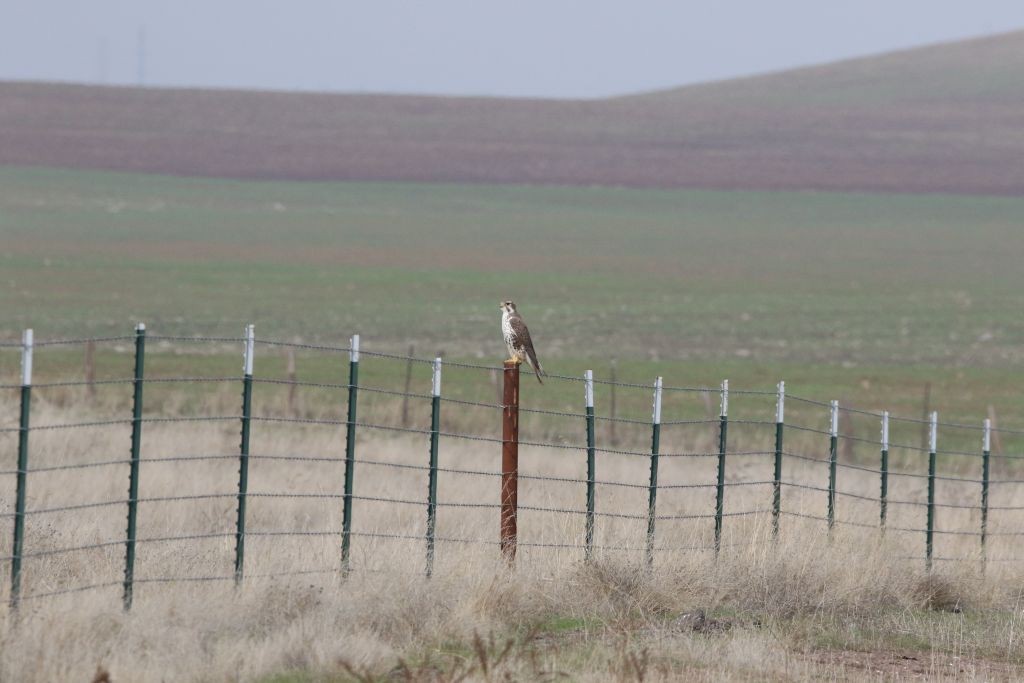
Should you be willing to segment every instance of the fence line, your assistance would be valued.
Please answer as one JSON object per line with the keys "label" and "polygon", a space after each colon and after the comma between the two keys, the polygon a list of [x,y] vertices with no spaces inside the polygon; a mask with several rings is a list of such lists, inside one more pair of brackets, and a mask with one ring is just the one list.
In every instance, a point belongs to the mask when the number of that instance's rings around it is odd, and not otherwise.
{"label": "fence line", "polygon": [[[340,563],[333,571],[344,577],[352,570],[352,538],[423,541],[426,577],[433,575],[438,543],[496,544],[511,562],[517,545],[531,548],[580,549],[589,561],[596,551],[642,551],[646,565],[653,565],[656,550],[677,549],[720,551],[743,544],[722,544],[725,519],[770,516],[772,534],[778,536],[784,516],[826,523],[829,531],[837,525],[923,535],[925,566],[954,559],[935,555],[937,536],[978,537],[981,563],[987,562],[986,542],[993,537],[1017,537],[1024,531],[990,529],[991,514],[1024,511],[1024,505],[991,505],[989,496],[991,485],[1024,485],[1024,479],[991,479],[991,459],[1016,460],[1023,455],[990,452],[992,434],[1024,435],[1024,431],[993,427],[988,417],[979,426],[941,422],[936,411],[923,421],[787,394],[784,381],[772,391],[730,389],[728,379],[718,388],[666,386],[660,376],[651,385],[598,379],[588,370],[580,377],[549,375],[555,381],[581,384],[583,412],[518,406],[518,367],[502,367],[507,382],[514,371],[516,385],[499,404],[442,396],[443,368],[490,371],[497,367],[361,350],[358,334],[345,347],[259,339],[250,324],[242,337],[179,337],[150,335],[140,323],[134,335],[39,341],[27,329],[20,344],[0,342],[0,348],[21,348],[21,383],[0,385],[0,389],[19,389],[18,427],[0,427],[0,435],[17,433],[17,467],[0,471],[0,475],[14,475],[14,510],[0,515],[13,523],[11,554],[0,559],[10,563],[10,607],[15,608],[24,600],[121,585],[124,609],[131,609],[135,584],[204,580],[244,582],[246,538],[304,536],[338,537]],[[507,455],[510,446],[585,453],[586,475],[581,478],[520,473],[517,458],[503,461],[500,471],[439,466],[442,438],[502,445]],[[100,380],[32,382],[34,349],[134,341],[133,377]],[[188,577],[137,577],[134,569],[138,544],[234,538],[234,571],[230,576]],[[121,546],[125,548],[123,580],[21,595],[25,560]],[[31,425],[32,390],[82,387],[132,385],[132,417]],[[128,465],[128,498],[27,509],[28,475]],[[26,518],[115,507],[126,505],[127,525],[123,539],[52,549],[25,549]],[[244,350],[241,376],[145,377],[146,341],[239,344]],[[33,432],[82,429],[130,425],[130,446],[125,457],[32,468],[30,438]],[[235,499],[235,532],[138,538],[139,503],[170,503],[216,499]],[[143,452],[143,431],[145,424],[234,421],[239,420],[240,441],[237,454],[182,454],[149,458]],[[236,460],[240,463],[235,491],[159,496],[140,496],[141,464]],[[240,414],[177,416],[147,416],[143,399],[146,385],[241,382]],[[259,498],[336,500],[341,502],[341,525],[339,529],[280,531],[247,529],[247,501]],[[249,491],[249,465],[255,460],[343,463],[343,490],[330,492]],[[294,349],[349,355],[347,382],[316,382],[255,376],[255,357],[259,347]],[[344,455],[284,454],[252,453],[252,426],[262,423],[345,427]],[[347,394],[345,419],[253,414],[254,387],[262,385],[342,390]],[[357,456],[357,432],[366,429],[425,436],[428,443],[426,460],[421,465]],[[354,528],[353,501],[424,507],[426,519],[423,535]],[[375,360],[421,363],[431,369],[430,392],[399,391],[382,386],[360,386],[360,356]],[[357,408],[359,393],[430,402],[430,429],[359,420]],[[356,479],[357,464],[426,473],[426,500],[360,493]],[[518,542],[516,528],[519,511],[583,517],[582,542]],[[439,508],[501,510],[501,533],[498,539],[466,539],[436,534]],[[650,392],[651,420],[599,415],[595,413],[594,385]],[[500,502],[439,500],[437,479],[441,473],[501,478]],[[586,495],[583,509],[517,503],[518,480],[581,485]],[[515,424],[500,437],[441,429],[443,407],[484,409]],[[708,546],[657,546],[658,521],[713,520],[713,542]],[[575,422],[584,442],[518,439],[518,413]],[[719,394],[720,408],[718,418],[662,420],[666,394]],[[666,483],[659,480],[659,466],[665,458],[715,458],[714,479],[705,483]],[[716,428],[716,450],[662,452],[662,429],[705,425]],[[714,489],[714,502],[708,513],[658,513],[658,491]],[[650,449],[601,448],[595,431],[598,422],[650,428]],[[649,473],[645,484],[600,478],[600,454],[646,458]],[[636,546],[594,543],[600,519],[646,522],[644,544]],[[645,513],[601,511],[597,487],[647,491]],[[729,414],[729,395],[775,398],[774,419],[736,419]],[[774,427],[772,447],[762,450],[729,450],[729,427]],[[728,480],[728,461],[743,456],[772,458],[771,479]],[[770,486],[770,506],[737,510],[727,507],[726,493],[734,487]],[[817,409],[829,409],[827,430],[786,420],[786,399]],[[938,473],[938,456],[981,458],[981,479]],[[981,444],[978,452],[938,448],[940,429],[979,432]],[[837,499],[879,504],[877,525],[838,517]],[[878,496],[839,489],[839,473],[845,469],[878,476]],[[890,425],[895,422],[928,426],[927,447],[890,442]],[[936,510],[980,512],[977,529],[937,529]],[[824,514],[785,507],[787,489],[825,494]],[[942,482],[979,486],[977,504],[939,500],[936,484]],[[878,467],[840,461],[840,443],[877,446]],[[826,466],[829,473],[817,484],[786,477],[786,460]],[[839,429],[842,415],[878,419],[879,435],[876,441]],[[890,484],[893,477],[926,483],[925,501],[890,497]],[[897,452],[928,455],[927,473],[891,470],[890,465]],[[894,506],[925,509],[924,527],[892,525],[889,516]],[[784,441],[791,432],[819,441],[827,459],[792,451]],[[300,570],[273,575],[317,573]]]}

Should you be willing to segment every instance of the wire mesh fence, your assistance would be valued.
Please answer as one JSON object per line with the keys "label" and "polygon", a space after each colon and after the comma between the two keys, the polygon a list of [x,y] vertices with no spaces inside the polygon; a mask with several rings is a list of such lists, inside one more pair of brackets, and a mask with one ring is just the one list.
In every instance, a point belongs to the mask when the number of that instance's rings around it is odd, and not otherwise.
{"label": "wire mesh fence", "polygon": [[[4,596],[9,606],[80,591],[118,591],[126,609],[147,584],[223,582],[374,570],[381,558],[401,556],[410,570],[431,575],[460,560],[455,547],[497,554],[501,548],[502,462],[503,367],[373,352],[357,345],[329,346],[257,338],[251,325],[241,337],[162,337],[139,327],[132,336],[39,341],[0,344],[0,369],[17,381],[0,384],[0,518],[10,526],[0,545]],[[1024,475],[1018,462],[1024,431],[995,428],[987,418],[974,425],[901,417],[788,394],[784,383],[767,390],[674,386],[654,377],[649,384],[602,379],[589,371],[578,377],[553,374],[545,386],[525,386],[519,410],[517,538],[521,562],[550,552],[582,560],[604,553],[663,563],[680,552],[717,555],[774,534],[818,532],[823,540],[845,528],[894,538],[912,563],[971,562],[993,567],[1016,562],[1017,537],[1024,534]],[[79,381],[73,354],[84,350],[94,367]]]}

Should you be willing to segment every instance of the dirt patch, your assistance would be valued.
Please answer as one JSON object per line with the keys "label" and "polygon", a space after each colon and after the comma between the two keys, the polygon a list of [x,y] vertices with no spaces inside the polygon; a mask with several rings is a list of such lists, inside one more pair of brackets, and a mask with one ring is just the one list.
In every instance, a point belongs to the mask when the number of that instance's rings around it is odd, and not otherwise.
{"label": "dirt patch", "polygon": [[963,657],[940,653],[916,652],[865,652],[845,650],[809,653],[805,657],[816,664],[836,670],[840,676],[839,680],[900,680],[905,681],[928,680],[972,680],[1003,681],[1020,680],[1024,673],[1024,669],[1008,663],[968,657]]}

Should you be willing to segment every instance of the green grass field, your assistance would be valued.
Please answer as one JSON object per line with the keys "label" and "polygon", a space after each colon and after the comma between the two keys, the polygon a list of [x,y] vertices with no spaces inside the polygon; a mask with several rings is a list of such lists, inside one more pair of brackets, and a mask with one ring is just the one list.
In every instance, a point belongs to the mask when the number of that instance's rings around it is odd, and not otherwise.
{"label": "green grass field", "polygon": [[[413,343],[419,355],[499,362],[504,352],[498,334],[498,300],[512,298],[519,302],[549,372],[575,375],[588,366],[605,376],[610,358],[619,358],[619,379],[647,382],[660,373],[675,385],[715,385],[726,376],[738,387],[769,388],[784,377],[794,393],[919,415],[924,381],[933,381],[933,405],[947,418],[978,422],[992,402],[1007,426],[1024,422],[1024,405],[1019,396],[1024,323],[1018,315],[1024,299],[1023,244],[1018,235],[1024,199],[862,194],[726,192],[406,184],[245,182],[3,167],[0,183],[0,338],[16,340],[22,327],[33,326],[41,338],[130,333],[135,320],[145,320],[152,334],[240,335],[245,322],[254,322],[261,337],[343,344],[357,331],[371,350],[403,352]],[[78,352],[49,351],[54,363],[37,362],[38,372],[77,373]],[[14,379],[15,356],[0,353],[4,376]],[[181,366],[194,366],[195,360],[178,355]],[[553,404],[573,401],[565,392]]]}
{"label": "green grass field", "polygon": [[[795,400],[795,395],[918,417],[926,381],[943,419],[977,425],[993,404],[1004,427],[1024,426],[1021,304],[1023,243],[1016,234],[1024,200],[997,198],[424,185],[264,183],[0,168],[0,340],[13,341],[30,325],[41,339],[130,334],[139,319],[148,324],[147,378],[222,378],[218,381],[145,384],[145,416],[196,415],[225,421],[146,424],[145,458],[234,452],[240,399],[241,343],[160,340],[173,335],[238,337],[249,321],[263,338],[343,346],[358,331],[366,350],[434,356],[494,366],[505,356],[498,332],[498,300],[517,299],[551,373],[579,377],[588,366],[605,378],[614,357],[619,380],[648,384],[659,374],[669,386],[715,386],[727,376],[735,389],[772,389],[779,378],[788,381],[786,451],[819,461],[830,446],[826,428],[828,408]],[[356,557],[378,557],[392,574],[357,571],[343,584],[246,584],[243,591],[142,590],[129,617],[113,592],[99,589],[44,603],[15,629],[0,634],[3,670],[29,680],[41,662],[143,680],[183,666],[267,681],[380,680],[410,665],[410,681],[482,669],[517,680],[536,680],[550,670],[615,680],[789,680],[947,674],[1012,679],[1020,664],[1013,562],[976,575],[973,560],[926,575],[907,567],[901,553],[921,553],[922,535],[875,543],[872,530],[840,526],[830,541],[803,520],[786,519],[780,537],[712,558],[689,551],[646,573],[631,563],[529,564],[505,575],[461,545],[441,548],[437,558],[469,573],[441,571],[427,584],[403,574],[420,552],[421,509],[370,507],[358,503],[356,529],[408,532],[387,555],[357,542]],[[97,387],[38,386],[34,388],[30,509],[123,496],[124,472],[89,467],[53,477],[46,466],[127,454],[127,424],[59,431],[44,427],[88,420],[125,420],[131,413],[130,383]],[[248,567],[337,566],[337,540],[337,500],[301,497],[280,508],[271,492],[336,490],[338,473],[303,465],[271,470],[263,459],[254,466]],[[253,452],[337,456],[343,450],[344,387],[302,387],[295,406],[286,405],[288,386],[257,381],[254,392]],[[357,494],[412,500],[426,490],[419,473],[366,466],[390,453],[405,465],[427,462],[426,433],[391,440],[374,426],[399,424],[400,402],[391,394],[362,391]],[[845,413],[838,490],[862,497],[839,500],[839,520],[874,526],[876,478],[846,466],[878,466],[876,418]],[[710,423],[664,425],[662,454],[715,450],[717,395],[669,391],[664,419]],[[525,478],[523,504],[576,505],[584,489],[565,480],[584,467],[583,452],[525,446],[522,472],[561,476],[545,483]],[[33,558],[26,571],[28,591],[120,579],[119,542],[77,561]],[[141,537],[157,541],[232,519],[218,497],[199,504],[155,497],[143,504]],[[31,525],[27,548],[45,558],[50,548],[112,538],[125,528],[122,507]],[[177,496],[235,484],[234,458],[145,468],[142,499],[166,488]],[[661,511],[709,512],[712,463],[677,459],[663,464],[662,483]],[[774,396],[735,393],[731,400],[730,453],[765,452],[774,445],[772,420]],[[139,578],[181,564],[216,577],[230,566],[229,540],[206,547],[141,545]],[[650,389],[617,388],[618,415],[641,422],[619,425],[618,443],[603,420],[596,433],[600,448],[647,448]],[[942,477],[980,478],[979,432],[944,426],[939,461]],[[939,480],[940,529],[962,535],[977,528],[975,483]],[[0,450],[14,456],[19,350],[7,345],[0,357]],[[579,416],[523,413],[522,440],[578,446],[586,424]],[[542,387],[526,375],[523,407],[581,413],[581,384],[553,377]],[[443,403],[442,431],[493,439],[499,435],[498,409]],[[444,397],[494,404],[497,378],[488,370],[447,365]],[[37,381],[82,379],[82,345],[40,347],[34,357]],[[439,456],[444,467],[495,468],[500,444],[442,437]],[[344,385],[345,352],[301,349],[296,354],[298,380]],[[895,422],[891,473],[924,473],[920,423]],[[359,374],[363,389],[403,390],[406,361],[366,354]],[[893,478],[892,529],[925,523],[907,502],[923,495],[923,479]],[[96,378],[124,379],[132,373],[131,340],[98,344]],[[599,479],[643,487],[647,462],[600,452]],[[994,487],[993,531],[1016,534],[1017,488]],[[821,491],[786,488],[784,510],[825,515]],[[788,458],[784,476],[821,488],[828,474],[825,464]],[[286,377],[282,348],[257,346],[256,380]],[[641,487],[619,497],[601,488],[599,508],[637,514],[647,500]],[[707,633],[676,625],[675,618],[698,607],[729,627]],[[729,456],[731,475],[767,482],[772,463]],[[302,546],[259,545],[253,529],[299,529]],[[939,558],[975,552],[974,537],[950,534],[936,541]],[[728,511],[767,505],[768,488],[731,492]],[[443,478],[443,496],[476,501],[484,488]],[[1020,481],[1019,459],[994,460],[992,482]],[[428,425],[428,400],[412,400],[409,427]],[[506,635],[520,640],[504,663],[490,654]],[[410,389],[428,392],[429,366],[416,364]],[[1024,437],[1004,434],[1000,453],[1021,454]],[[610,388],[597,386],[597,414],[610,413]],[[330,425],[289,425],[263,419],[331,419]],[[1013,551],[1010,535],[989,540],[988,552]],[[560,512],[551,539],[561,542],[569,527]],[[70,655],[44,653],[56,634]],[[524,514],[523,537],[543,527]],[[659,523],[661,538],[679,540],[666,522]],[[444,507],[443,525],[459,521]]]}

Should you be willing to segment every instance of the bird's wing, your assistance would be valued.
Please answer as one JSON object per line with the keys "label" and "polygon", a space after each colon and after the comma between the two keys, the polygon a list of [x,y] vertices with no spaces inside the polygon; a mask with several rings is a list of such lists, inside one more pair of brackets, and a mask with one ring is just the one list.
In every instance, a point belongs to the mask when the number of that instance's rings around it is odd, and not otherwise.
{"label": "bird's wing", "polygon": [[523,348],[526,352],[528,361],[530,365],[534,370],[539,382],[543,384],[541,377],[544,372],[537,358],[529,331],[527,327],[521,318],[517,317],[510,320],[511,327],[521,343]]}

